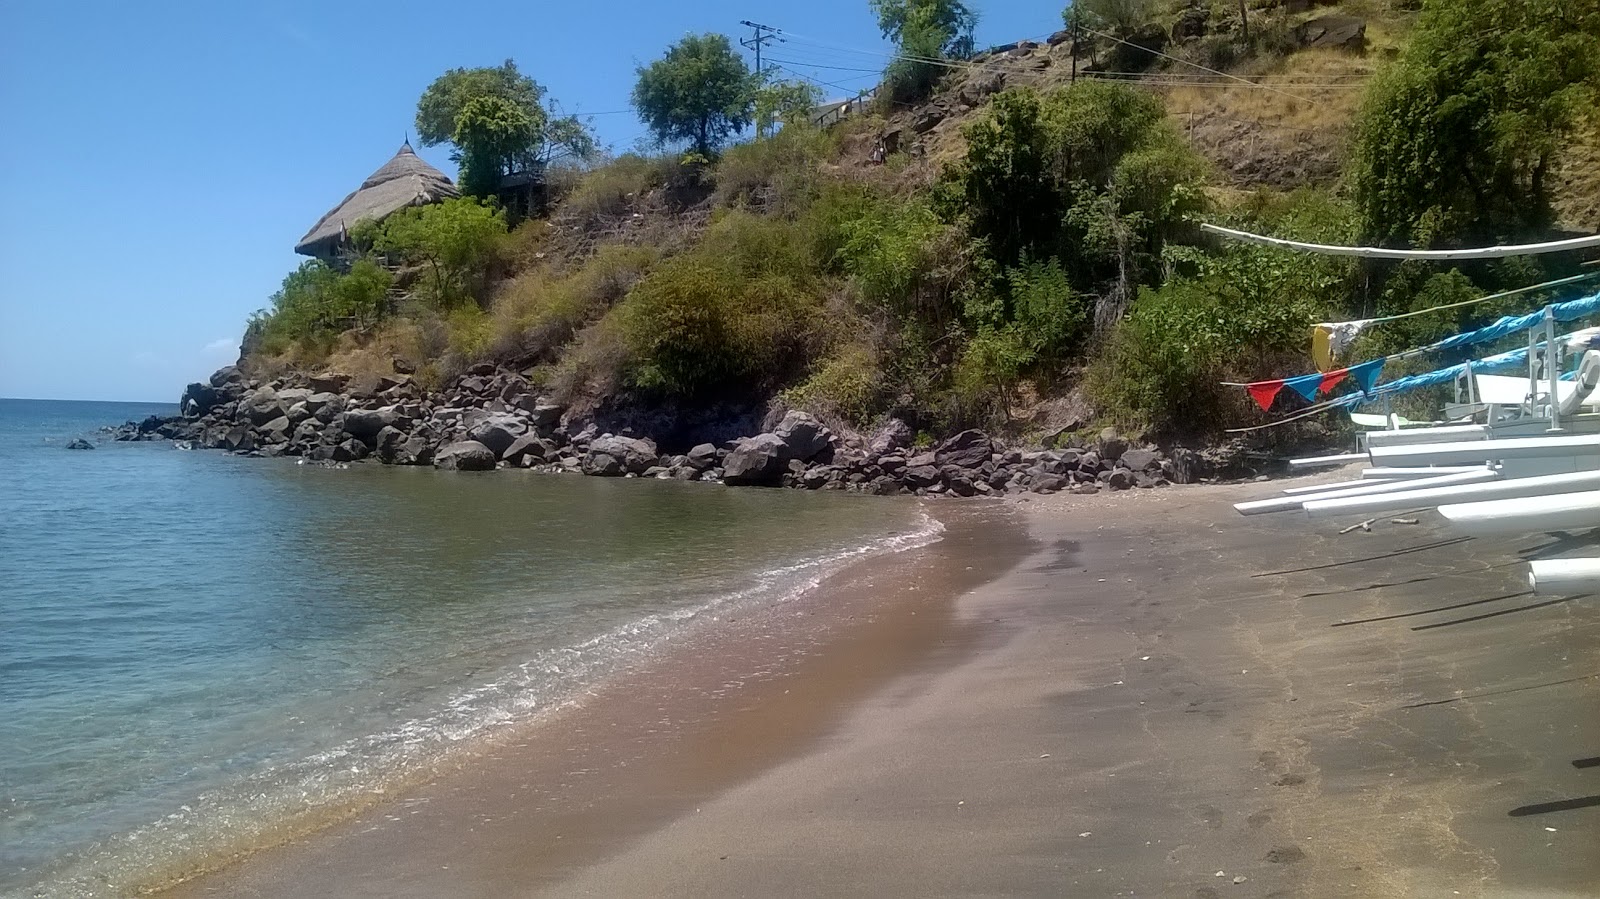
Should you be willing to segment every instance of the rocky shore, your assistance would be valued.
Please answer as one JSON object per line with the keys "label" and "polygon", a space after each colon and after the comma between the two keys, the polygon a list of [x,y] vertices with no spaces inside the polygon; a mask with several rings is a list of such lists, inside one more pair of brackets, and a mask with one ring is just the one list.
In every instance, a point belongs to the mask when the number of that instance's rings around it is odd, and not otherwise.
{"label": "rocky shore", "polygon": [[1013,493],[1092,493],[1185,483],[1224,474],[1239,474],[1236,455],[1136,446],[1109,430],[1088,441],[1061,437],[1051,447],[1028,450],[1004,446],[980,430],[967,430],[934,445],[919,446],[911,427],[893,418],[871,435],[838,434],[807,412],[781,410],[768,416],[761,433],[719,443],[698,443],[679,453],[665,452],[648,435],[606,432],[543,397],[517,373],[479,364],[443,390],[430,393],[403,373],[360,387],[343,375],[291,375],[259,382],[231,365],[184,390],[178,417],[154,417],[114,429],[114,440],[173,440],[189,446],[255,456],[296,456],[317,463],[337,464],[364,461],[468,471],[518,468],[614,477],[641,477],[808,489],[845,489],[884,495],[902,494],[971,496]]}

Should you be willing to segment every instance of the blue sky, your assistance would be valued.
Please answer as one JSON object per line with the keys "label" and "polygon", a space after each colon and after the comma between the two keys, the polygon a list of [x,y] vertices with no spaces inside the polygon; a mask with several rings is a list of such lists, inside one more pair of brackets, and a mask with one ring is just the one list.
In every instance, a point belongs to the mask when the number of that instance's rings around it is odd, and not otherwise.
{"label": "blue sky", "polygon": [[[416,98],[432,79],[449,67],[493,65],[512,57],[570,111],[590,114],[602,141],[620,151],[632,148],[645,132],[627,105],[635,70],[687,32],[717,31],[744,37],[743,18],[777,26],[791,39],[767,52],[787,68],[835,84],[829,94],[844,95],[874,84],[886,50],[864,0],[815,0],[800,4],[635,0],[505,3],[224,2],[10,0],[0,5],[0,120],[8,123],[0,163],[0,396],[174,402],[184,385],[233,360],[244,324],[299,261],[291,247],[315,220],[390,156],[412,127]],[[1045,35],[1060,27],[1061,0],[968,0],[980,13],[979,46]],[[437,166],[453,173],[444,147],[418,150]]]}

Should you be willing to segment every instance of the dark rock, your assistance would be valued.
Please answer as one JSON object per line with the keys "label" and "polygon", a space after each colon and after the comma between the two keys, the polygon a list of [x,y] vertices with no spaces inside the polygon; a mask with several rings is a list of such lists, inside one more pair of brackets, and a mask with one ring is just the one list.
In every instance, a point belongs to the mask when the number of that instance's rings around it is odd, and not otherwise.
{"label": "dark rock", "polygon": [[270,387],[263,387],[241,399],[236,415],[248,419],[251,423],[259,425],[284,415],[286,411],[285,405],[281,403],[275,390]]}
{"label": "dark rock", "polygon": [[1209,8],[1201,6],[1192,6],[1183,10],[1179,15],[1171,30],[1171,40],[1176,43],[1204,36],[1207,32],[1210,15]]}
{"label": "dark rock", "polygon": [[219,369],[210,376],[209,381],[211,387],[221,389],[232,387],[242,387],[246,379],[242,372],[233,364]]}
{"label": "dark rock", "polygon": [[1054,493],[1066,488],[1069,484],[1067,478],[1053,474],[1045,474],[1031,480],[1029,488],[1032,492],[1043,494]]}
{"label": "dark rock", "polygon": [[704,471],[714,466],[717,460],[717,450],[715,446],[709,443],[703,443],[692,448],[687,455],[685,464],[698,471]]}
{"label": "dark rock", "polygon": [[984,432],[977,430],[968,430],[958,434],[939,445],[934,454],[937,465],[953,465],[973,470],[989,460],[994,448],[992,440]]}
{"label": "dark rock", "polygon": [[880,455],[911,446],[915,438],[915,434],[909,425],[897,418],[891,418],[882,424],[874,433],[868,443],[868,451],[873,454]]}
{"label": "dark rock", "polygon": [[1168,39],[1168,31],[1159,24],[1149,23],[1142,26],[1110,48],[1102,60],[1108,71],[1144,71],[1160,59],[1156,54],[1165,49]]}
{"label": "dark rock", "polygon": [[975,485],[971,480],[965,477],[948,477],[945,482],[950,492],[963,497],[969,497],[975,495],[977,492]]}
{"label": "dark rock", "polygon": [[1102,430],[1097,441],[1097,446],[1100,456],[1108,462],[1117,462],[1128,448],[1128,441],[1121,437],[1115,429],[1109,427]]}
{"label": "dark rock", "polygon": [[1365,37],[1366,23],[1360,18],[1337,15],[1319,16],[1295,27],[1295,36],[1298,44],[1303,48],[1336,49],[1358,54],[1364,53],[1366,41]]}
{"label": "dark rock", "polygon": [[772,432],[785,444],[787,457],[801,462],[810,461],[830,445],[833,435],[819,420],[804,412],[790,410]]}
{"label": "dark rock", "polygon": [[398,416],[390,409],[379,409],[377,410],[352,410],[344,413],[343,422],[343,430],[353,437],[367,443],[372,443],[384,428],[395,426]]}
{"label": "dark rock", "polygon": [[469,440],[452,443],[440,450],[434,457],[432,463],[436,468],[465,471],[480,471],[493,470],[496,462],[496,455],[491,449],[478,441]]}
{"label": "dark rock", "polygon": [[1072,35],[1070,30],[1060,30],[1053,33],[1046,39],[1047,46],[1054,47],[1071,40]]}
{"label": "dark rock", "polygon": [[94,444],[83,438],[76,438],[65,445],[65,448],[71,450],[90,450],[95,449]]}
{"label": "dark rock", "polygon": [[493,377],[496,372],[496,367],[491,363],[478,363],[468,368],[466,372],[467,375],[483,378]]}
{"label": "dark rock", "polygon": [[434,455],[434,447],[432,442],[421,434],[413,434],[396,451],[393,464],[406,465],[428,465],[432,463]]}
{"label": "dark rock", "polygon": [[365,458],[370,452],[366,444],[358,439],[351,437],[336,445],[333,449],[331,456],[332,461],[339,462],[345,462],[358,461]]}
{"label": "dark rock", "polygon": [[613,456],[604,453],[590,452],[582,460],[582,470],[584,474],[592,476],[617,477],[624,475],[626,471],[622,462]]}
{"label": "dark rock", "polygon": [[468,439],[483,444],[498,457],[508,449],[516,440],[528,431],[527,424],[520,418],[508,414],[476,412],[465,417]]}
{"label": "dark rock", "polygon": [[403,446],[407,439],[407,435],[399,429],[393,426],[386,426],[379,431],[374,439],[374,454],[378,459],[386,464],[395,464]]}
{"label": "dark rock", "polygon": [[553,461],[560,455],[555,443],[532,432],[518,438],[502,453],[502,459],[510,464],[517,465],[528,459],[540,463]]}
{"label": "dark rock", "polygon": [[1130,449],[1121,454],[1118,460],[1121,466],[1135,472],[1142,472],[1160,469],[1160,455],[1158,451],[1147,449]]}
{"label": "dark rock", "polygon": [[1106,484],[1114,490],[1125,490],[1131,488],[1135,483],[1133,474],[1125,469],[1116,469],[1111,471],[1106,479]]}
{"label": "dark rock", "polygon": [[940,480],[941,475],[938,469],[930,465],[923,465],[912,467],[907,467],[899,476],[900,480],[908,486],[914,488],[924,488],[932,486]]}
{"label": "dark rock", "polygon": [[317,393],[326,394],[339,394],[343,392],[350,381],[350,375],[339,373],[327,373],[311,376],[308,380],[308,386]]}
{"label": "dark rock", "polygon": [[198,418],[208,413],[218,406],[227,401],[225,393],[213,386],[196,382],[189,384],[180,398],[180,413],[187,418]]}
{"label": "dark rock", "polygon": [[929,105],[918,110],[914,113],[911,123],[912,130],[917,134],[923,134],[937,126],[947,115],[947,111],[943,108],[936,105]]}
{"label": "dark rock", "polygon": [[777,435],[768,433],[741,440],[725,459],[723,481],[730,485],[776,485],[786,469],[786,445]]}
{"label": "dark rock", "polygon": [[619,461],[627,472],[639,474],[656,465],[659,459],[655,445],[649,441],[626,437],[608,436],[594,440],[589,447],[590,454],[601,454],[609,456]]}
{"label": "dark rock", "polygon": [[262,442],[268,444],[279,444],[287,442],[294,426],[287,416],[280,416],[260,426],[259,433]]}

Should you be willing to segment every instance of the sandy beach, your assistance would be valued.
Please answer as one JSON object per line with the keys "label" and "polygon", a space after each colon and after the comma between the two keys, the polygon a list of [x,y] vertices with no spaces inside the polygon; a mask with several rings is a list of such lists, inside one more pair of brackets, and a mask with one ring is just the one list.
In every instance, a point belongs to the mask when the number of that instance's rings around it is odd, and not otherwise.
{"label": "sandy beach", "polygon": [[1528,595],[1523,561],[1583,553],[1586,540],[1553,534],[1499,542],[1452,537],[1426,512],[1412,525],[1380,519],[1369,534],[1295,516],[1237,517],[1227,503],[1272,494],[1281,483],[930,506],[949,528],[942,543],[855,566],[806,601],[727,623],[697,645],[616,680],[576,707],[483,749],[432,782],[384,800],[351,820],[188,881],[163,896],[812,896],[816,895],[1323,896],[1588,896],[1600,889],[1600,601]]}

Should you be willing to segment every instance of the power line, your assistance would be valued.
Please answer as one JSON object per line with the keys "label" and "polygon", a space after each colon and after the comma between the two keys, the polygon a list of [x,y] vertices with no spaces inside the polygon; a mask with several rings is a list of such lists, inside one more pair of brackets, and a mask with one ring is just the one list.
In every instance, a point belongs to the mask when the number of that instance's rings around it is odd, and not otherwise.
{"label": "power line", "polygon": [[756,74],[761,74],[763,70],[762,57],[762,49],[769,42],[775,40],[780,43],[786,42],[784,38],[780,36],[782,32],[776,28],[747,20],[741,20],[740,24],[754,29],[754,37],[747,39],[741,38],[739,42],[743,46],[754,51],[756,59]]}

